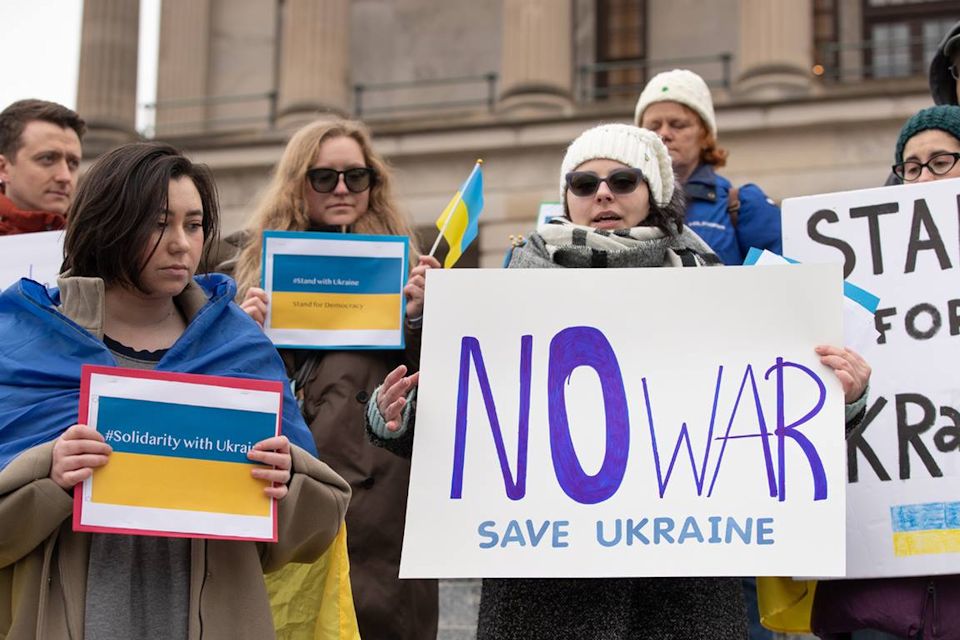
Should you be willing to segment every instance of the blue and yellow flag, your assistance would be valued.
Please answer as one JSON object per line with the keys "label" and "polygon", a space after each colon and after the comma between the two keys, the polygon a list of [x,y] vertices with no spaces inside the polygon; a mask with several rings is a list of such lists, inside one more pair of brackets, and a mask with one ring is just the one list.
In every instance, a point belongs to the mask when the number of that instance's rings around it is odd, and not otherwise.
{"label": "blue and yellow flag", "polygon": [[483,208],[483,193],[482,160],[478,160],[471,173],[437,220],[436,225],[442,235],[447,241],[449,248],[444,264],[444,268],[450,268],[456,263],[478,234],[478,218]]}

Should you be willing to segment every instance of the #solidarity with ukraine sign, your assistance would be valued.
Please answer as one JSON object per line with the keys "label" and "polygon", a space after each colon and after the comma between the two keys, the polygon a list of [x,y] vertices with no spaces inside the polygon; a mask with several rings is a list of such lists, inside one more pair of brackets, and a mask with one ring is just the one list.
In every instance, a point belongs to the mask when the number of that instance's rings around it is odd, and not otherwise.
{"label": "#solidarity with ukraine sign", "polygon": [[246,456],[257,442],[279,434],[283,391],[281,382],[169,373],[87,365],[83,367],[79,422],[96,428],[113,450],[107,463],[75,490],[74,530],[151,535],[277,541],[276,502],[264,494],[264,482],[250,476],[255,465]]}
{"label": "#solidarity with ukraine sign", "polygon": [[302,348],[369,348],[384,349],[404,347],[403,321],[405,312],[402,293],[407,277],[408,243],[405,237],[311,232],[287,232],[265,231],[263,241],[262,281],[270,299],[264,332],[279,347]]}
{"label": "#solidarity with ukraine sign", "polygon": [[842,344],[842,271],[838,264],[682,269],[428,270],[420,385],[400,577],[586,577],[716,575],[844,575],[845,463],[843,393],[834,373],[819,363],[815,345]]}

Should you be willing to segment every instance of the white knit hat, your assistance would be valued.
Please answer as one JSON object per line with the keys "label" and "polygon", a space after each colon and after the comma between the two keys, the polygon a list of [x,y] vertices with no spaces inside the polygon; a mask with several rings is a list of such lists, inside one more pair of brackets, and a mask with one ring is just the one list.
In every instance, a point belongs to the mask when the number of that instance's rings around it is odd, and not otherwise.
{"label": "white knit hat", "polygon": [[567,188],[566,175],[587,161],[597,159],[610,159],[641,170],[654,200],[658,205],[665,206],[673,196],[675,180],[671,161],[667,149],[655,133],[635,126],[623,124],[602,124],[585,131],[569,145],[561,166],[560,183],[561,201],[565,202]]}
{"label": "white knit hat", "polygon": [[670,71],[659,73],[648,82],[640,96],[635,109],[635,123],[640,126],[644,112],[652,103],[667,101],[677,102],[690,108],[700,116],[713,136],[717,137],[717,129],[713,105],[710,91],[704,80],[694,72],[682,69],[675,69]]}

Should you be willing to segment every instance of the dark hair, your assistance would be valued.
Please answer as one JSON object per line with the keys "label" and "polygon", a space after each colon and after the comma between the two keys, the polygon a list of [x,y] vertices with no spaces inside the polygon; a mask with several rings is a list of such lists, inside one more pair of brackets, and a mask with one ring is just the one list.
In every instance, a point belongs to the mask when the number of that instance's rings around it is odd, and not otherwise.
{"label": "dark hair", "polygon": [[31,121],[42,121],[52,123],[65,129],[69,128],[75,131],[78,138],[82,139],[86,129],[85,123],[76,112],[57,103],[33,99],[27,99],[12,103],[0,113],[0,154],[10,159],[14,157],[22,145],[21,137],[24,130]]}
{"label": "dark hair", "polygon": [[682,233],[686,207],[684,194],[681,188],[675,188],[670,200],[666,205],[658,205],[651,197],[649,203],[649,214],[641,223],[642,226],[655,226],[670,236]]}
{"label": "dark hair", "polygon": [[122,146],[103,155],[92,165],[82,180],[67,214],[63,271],[69,269],[73,276],[101,277],[107,284],[123,284],[141,288],[139,275],[158,245],[153,247],[146,260],[142,259],[143,251],[156,227],[157,217],[166,210],[170,181],[183,177],[191,178],[200,195],[203,211],[204,250],[199,270],[205,271],[210,250],[219,228],[219,205],[215,186],[211,173],[206,166],[193,163],[172,146],[159,143],[133,143]]}

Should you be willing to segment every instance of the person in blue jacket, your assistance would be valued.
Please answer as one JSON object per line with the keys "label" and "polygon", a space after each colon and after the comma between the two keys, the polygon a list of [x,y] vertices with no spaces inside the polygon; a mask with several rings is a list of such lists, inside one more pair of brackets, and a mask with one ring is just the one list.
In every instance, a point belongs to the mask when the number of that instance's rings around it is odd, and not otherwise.
{"label": "person in blue jacket", "polygon": [[[218,206],[212,175],[166,144],[141,143],[122,146],[104,155],[90,168],[67,215],[64,270],[55,289],[23,278],[0,294],[0,512],[0,638],[48,638],[270,638],[275,634],[263,575],[290,562],[312,563],[327,549],[342,525],[350,493],[349,485],[316,456],[315,446],[286,382],[285,369],[271,342],[233,301],[237,289],[230,278],[216,273],[195,278],[218,227]],[[277,500],[277,543],[77,532],[71,526],[74,487],[111,461],[112,449],[98,429],[77,422],[83,364],[284,381],[282,434],[255,443],[246,458],[258,464],[249,471],[267,496]]]}
{"label": "person in blue jacket", "polygon": [[710,91],[703,79],[689,70],[675,69],[655,75],[642,91],[635,110],[635,124],[657,133],[667,147],[678,182],[682,185],[687,201],[685,223],[707,243],[726,265],[741,264],[750,248],[767,249],[778,254],[782,253],[780,208],[757,186],[751,183],[735,187],[715,170],[725,165],[729,153],[717,145],[717,128]]}

